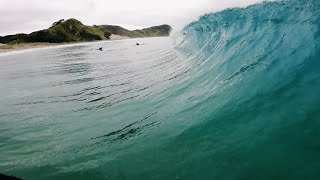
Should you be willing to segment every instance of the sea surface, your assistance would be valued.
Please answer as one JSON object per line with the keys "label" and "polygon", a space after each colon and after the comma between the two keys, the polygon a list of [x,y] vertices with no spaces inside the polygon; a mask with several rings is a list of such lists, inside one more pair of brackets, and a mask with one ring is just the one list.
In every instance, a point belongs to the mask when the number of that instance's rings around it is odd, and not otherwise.
{"label": "sea surface", "polygon": [[[15,52],[0,55],[0,173],[16,176],[28,180],[100,179],[121,180],[168,180],[172,179],[194,180],[199,179],[236,180],[259,179],[272,180],[295,179],[320,179],[320,0],[267,2],[242,9],[229,9],[221,12],[204,15],[197,21],[190,23],[181,31],[167,38],[153,38],[87,43]],[[103,47],[104,51],[97,51],[98,47]],[[144,44],[137,46],[136,42]]]}

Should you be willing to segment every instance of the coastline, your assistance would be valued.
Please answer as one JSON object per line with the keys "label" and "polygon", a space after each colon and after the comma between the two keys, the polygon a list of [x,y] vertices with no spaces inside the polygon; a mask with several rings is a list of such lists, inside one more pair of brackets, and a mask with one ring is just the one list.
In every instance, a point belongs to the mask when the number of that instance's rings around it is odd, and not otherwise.
{"label": "coastline", "polygon": [[[59,43],[52,43],[40,42],[30,43],[12,44],[0,44],[0,54],[4,53],[13,52],[21,50],[33,49],[49,47],[57,46],[61,45],[65,45],[78,44],[92,42],[101,42],[99,41],[80,41],[82,42],[77,42]],[[112,34],[109,40],[103,40],[106,41],[113,41],[117,40],[130,39],[129,37],[116,35]]]}

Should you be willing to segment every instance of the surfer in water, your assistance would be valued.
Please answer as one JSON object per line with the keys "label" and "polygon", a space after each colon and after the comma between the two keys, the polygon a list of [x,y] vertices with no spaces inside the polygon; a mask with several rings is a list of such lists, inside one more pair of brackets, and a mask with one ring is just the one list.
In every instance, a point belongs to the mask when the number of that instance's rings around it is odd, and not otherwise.
{"label": "surfer in water", "polygon": [[103,51],[103,48],[101,47],[97,49],[90,49],[92,50],[90,51],[95,50]]}

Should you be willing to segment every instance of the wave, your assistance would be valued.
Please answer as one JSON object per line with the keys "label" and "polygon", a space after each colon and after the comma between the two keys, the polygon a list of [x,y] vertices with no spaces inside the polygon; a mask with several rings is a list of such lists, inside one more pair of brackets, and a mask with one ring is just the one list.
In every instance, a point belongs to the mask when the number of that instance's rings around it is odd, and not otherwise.
{"label": "wave", "polygon": [[[320,1],[314,0],[301,1],[295,0],[284,1],[266,2],[244,8],[230,9],[217,13],[207,14],[186,26],[174,39],[175,49],[192,67],[185,82],[189,84],[187,93],[192,100],[186,102],[195,104],[184,111],[184,124],[191,124],[169,144],[166,150],[175,152],[173,156],[183,153],[190,147],[191,156],[181,164],[181,168],[186,167],[190,168],[190,173],[186,173],[184,177],[192,177],[192,169],[203,168],[197,170],[198,179],[268,179],[276,177],[279,179],[311,178],[317,177],[315,169],[318,160],[317,156],[320,145],[317,141],[320,137],[319,131],[320,107],[320,45]],[[209,171],[206,167],[213,167],[213,172]],[[273,174],[269,172],[278,172]]]}

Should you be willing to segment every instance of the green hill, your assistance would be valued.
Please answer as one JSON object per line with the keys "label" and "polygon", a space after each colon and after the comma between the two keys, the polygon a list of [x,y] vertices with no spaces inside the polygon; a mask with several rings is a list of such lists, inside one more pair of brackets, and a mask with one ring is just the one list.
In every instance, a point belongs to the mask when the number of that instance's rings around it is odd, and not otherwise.
{"label": "green hill", "polygon": [[52,42],[57,43],[61,42],[88,41],[101,40],[106,39],[103,32],[100,30],[96,28],[88,26],[83,25],[81,22],[75,19],[70,19],[66,21],[59,21],[54,23],[53,26],[48,29],[31,33],[28,38],[29,43],[30,42]]}
{"label": "green hill", "polygon": [[137,33],[143,34],[141,35],[144,37],[150,37],[165,36],[169,36],[172,29],[171,26],[167,25],[161,25],[159,26],[155,26],[148,28],[147,28],[140,30],[136,30],[132,32]]}
{"label": "green hill", "polygon": [[108,33],[122,36],[126,36],[131,38],[146,37],[152,37],[165,36],[169,36],[170,33],[172,28],[168,25],[166,25],[156,26],[139,30],[135,30],[131,31],[126,29],[119,26],[111,25],[101,25],[97,26],[93,26],[101,30],[105,33]]}
{"label": "green hill", "polygon": [[34,32],[30,34],[21,34],[11,35],[0,37],[0,43],[9,44],[24,43],[43,42],[56,43],[71,42],[92,41],[99,40],[110,39],[111,34],[130,37],[130,38],[145,37],[168,36],[172,28],[168,25],[164,25],[147,28],[141,30],[137,30],[131,31],[126,29],[119,26],[105,25],[91,26],[87,26],[75,19],[70,19],[66,20],[62,19],[54,23],[50,28]]}
{"label": "green hill", "polygon": [[65,21],[63,20],[54,23],[51,27],[47,29],[34,32],[30,34],[21,34],[5,36],[0,39],[0,43],[13,43],[46,42],[54,43],[71,42],[88,41],[101,40],[109,38],[109,36],[105,37],[104,33],[100,29],[88,26],[86,26],[79,21],[75,19],[69,19]]}
{"label": "green hill", "polygon": [[14,35],[11,35],[0,37],[0,43],[4,43],[5,44],[13,42],[22,42],[27,39],[27,36],[29,35],[25,34],[18,34]]}

